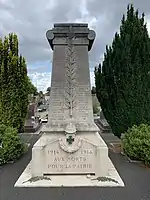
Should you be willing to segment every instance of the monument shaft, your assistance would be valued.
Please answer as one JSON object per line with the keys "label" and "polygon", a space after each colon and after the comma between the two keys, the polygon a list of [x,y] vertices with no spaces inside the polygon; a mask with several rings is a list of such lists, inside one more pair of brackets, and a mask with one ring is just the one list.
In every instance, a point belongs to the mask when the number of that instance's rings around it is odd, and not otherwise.
{"label": "monument shaft", "polygon": [[52,79],[51,80],[51,92],[50,99],[48,124],[45,127],[45,131],[64,131],[67,124],[71,121],[76,127],[77,131],[97,131],[97,128],[94,122],[93,115],[92,100],[91,93],[90,76],[89,67],[88,52],[91,48],[93,42],[95,38],[95,32],[88,29],[88,24],[55,24],[53,29],[47,32],[47,38],[53,51]]}

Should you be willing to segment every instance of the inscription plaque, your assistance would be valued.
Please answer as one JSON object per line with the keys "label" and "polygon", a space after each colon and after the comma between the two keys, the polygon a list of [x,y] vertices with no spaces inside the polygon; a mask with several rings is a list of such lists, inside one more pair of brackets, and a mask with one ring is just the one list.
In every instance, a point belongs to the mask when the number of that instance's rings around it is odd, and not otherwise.
{"label": "inscription plaque", "polygon": [[82,146],[77,152],[73,153],[69,153],[62,150],[59,145],[59,141],[55,141],[47,146],[45,149],[46,158],[45,169],[45,173],[51,174],[52,173],[60,174],[61,173],[81,174],[85,174],[94,173],[94,161],[95,149],[93,145],[84,141],[83,143],[82,141]]}

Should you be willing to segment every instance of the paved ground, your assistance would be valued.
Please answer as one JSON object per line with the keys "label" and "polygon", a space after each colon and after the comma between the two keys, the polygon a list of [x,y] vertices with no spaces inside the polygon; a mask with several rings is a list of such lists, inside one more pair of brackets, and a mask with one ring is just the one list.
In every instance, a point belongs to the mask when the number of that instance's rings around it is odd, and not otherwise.
{"label": "paved ground", "polygon": [[[127,161],[123,156],[110,152],[110,156],[113,162],[125,183],[127,187],[123,188],[14,188],[13,186],[16,181],[27,165],[31,158],[31,145],[29,152],[20,159],[17,163],[13,164],[9,164],[4,166],[0,168],[0,200],[150,200],[150,169],[142,167],[137,164],[132,164]],[[25,135],[24,139],[32,144],[34,143],[39,136],[35,135],[31,136]]]}

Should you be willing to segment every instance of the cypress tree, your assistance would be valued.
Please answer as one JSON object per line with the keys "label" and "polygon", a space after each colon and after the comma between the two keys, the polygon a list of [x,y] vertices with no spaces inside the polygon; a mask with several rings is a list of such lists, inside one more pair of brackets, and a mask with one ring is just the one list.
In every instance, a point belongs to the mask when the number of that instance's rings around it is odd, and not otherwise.
{"label": "cypress tree", "polygon": [[9,57],[8,59],[9,51],[9,42],[7,37],[5,37],[4,40],[3,45],[1,45],[2,49],[1,50],[2,55],[1,58],[2,59],[1,62],[1,96],[2,100],[1,98],[2,109],[1,112],[2,110],[1,121],[2,123],[6,123],[7,125],[7,119],[6,117],[9,110],[8,104],[9,100],[8,96],[6,95],[9,94],[8,85],[8,77],[9,67],[8,63]]}
{"label": "cypress tree", "polygon": [[115,135],[119,136],[134,124],[138,125],[142,123],[150,123],[150,73],[149,75],[150,68],[150,41],[146,25],[144,21],[144,14],[142,14],[142,17],[139,17],[138,10],[135,11],[133,5],[128,5],[127,10],[127,16],[123,15],[120,28],[120,33],[116,33],[111,46],[110,47],[106,46],[106,51],[104,55],[104,60],[102,64],[98,66],[95,70],[95,75],[96,93],[101,105],[104,114],[107,120],[111,126],[112,130]]}
{"label": "cypress tree", "polygon": [[0,123],[3,123],[4,125],[11,126],[18,129],[18,131],[22,131],[24,126],[24,123],[27,111],[28,103],[28,94],[30,93],[29,86],[30,83],[27,74],[27,68],[25,60],[21,55],[19,57],[18,52],[18,39],[16,34],[11,33],[8,37],[5,37],[4,42],[0,38],[0,82],[1,86],[0,103]]}
{"label": "cypress tree", "polygon": [[1,37],[0,40],[0,124],[2,120],[2,106],[3,108],[2,103],[3,103],[2,100],[2,87],[3,83],[2,76],[3,65],[2,67],[3,57],[3,43]]}
{"label": "cypress tree", "polygon": [[21,128],[19,129],[23,130],[23,126],[25,121],[26,113],[27,115],[28,99],[29,92],[28,89],[28,80],[27,71],[26,62],[24,57],[20,56],[19,62],[20,74],[20,83],[19,96],[21,101],[22,101],[20,105],[21,115],[21,117],[22,121],[20,123],[23,125],[19,127]]}

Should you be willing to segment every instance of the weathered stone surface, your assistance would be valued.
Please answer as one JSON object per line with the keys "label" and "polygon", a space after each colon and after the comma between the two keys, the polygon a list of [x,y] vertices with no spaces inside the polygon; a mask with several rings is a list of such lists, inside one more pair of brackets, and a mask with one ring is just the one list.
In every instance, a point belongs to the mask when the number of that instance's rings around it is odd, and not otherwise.
{"label": "weathered stone surface", "polygon": [[88,52],[90,49],[95,37],[95,33],[87,28],[87,24],[55,24],[53,29],[47,32],[47,38],[53,50],[54,50],[53,61],[51,91],[48,118],[48,122],[46,126],[44,126],[42,130],[44,133],[32,148],[32,165],[31,169],[32,173],[32,177],[41,177],[45,175],[65,174],[66,175],[73,174],[77,175],[82,174],[86,175],[93,174],[98,177],[102,177],[109,176],[110,169],[108,153],[108,148],[98,132],[99,130],[94,122],[92,102],[90,79],[88,56]]}
{"label": "weathered stone surface", "polygon": [[55,24],[53,29],[47,32],[47,38],[51,46],[54,51],[53,56],[53,63],[52,72],[51,89],[50,102],[48,118],[48,122],[43,129],[44,132],[63,131],[65,130],[65,128],[70,121],[75,124],[77,131],[98,131],[98,129],[94,122],[93,116],[92,99],[91,95],[90,76],[89,70],[88,55],[89,45],[93,45],[92,44],[95,38],[95,32],[88,29],[87,24]]}
{"label": "weathered stone surface", "polygon": [[103,141],[98,133],[87,134],[87,132],[83,132],[79,134],[81,135],[77,135],[73,144],[69,146],[63,133],[49,134],[44,134],[37,142],[34,146],[32,150],[32,172],[33,176],[41,176],[44,174],[86,174],[107,175],[108,149],[106,145]]}
{"label": "weathered stone surface", "polygon": [[[84,44],[88,44],[88,50],[90,51],[92,47],[95,37],[95,33],[93,30],[89,30],[88,28],[88,24],[74,23],[68,24],[70,23],[64,23],[60,24],[56,23],[55,25],[54,23],[54,28],[50,30],[47,31],[46,35],[52,49],[53,51],[54,49],[54,44],[66,44],[66,39],[68,36],[72,37],[75,33],[76,37],[76,40],[73,41],[74,43],[80,45],[86,43]],[[86,40],[88,37],[89,41]]]}
{"label": "weathered stone surface", "polygon": [[85,173],[93,173],[95,172],[94,167],[94,152],[91,144],[84,141],[81,141],[82,145],[76,152],[72,153],[65,152],[59,145],[59,141],[58,140],[54,142],[49,144],[45,149],[45,156],[46,160],[45,173],[51,173],[49,174],[56,173],[78,173],[76,174]]}

